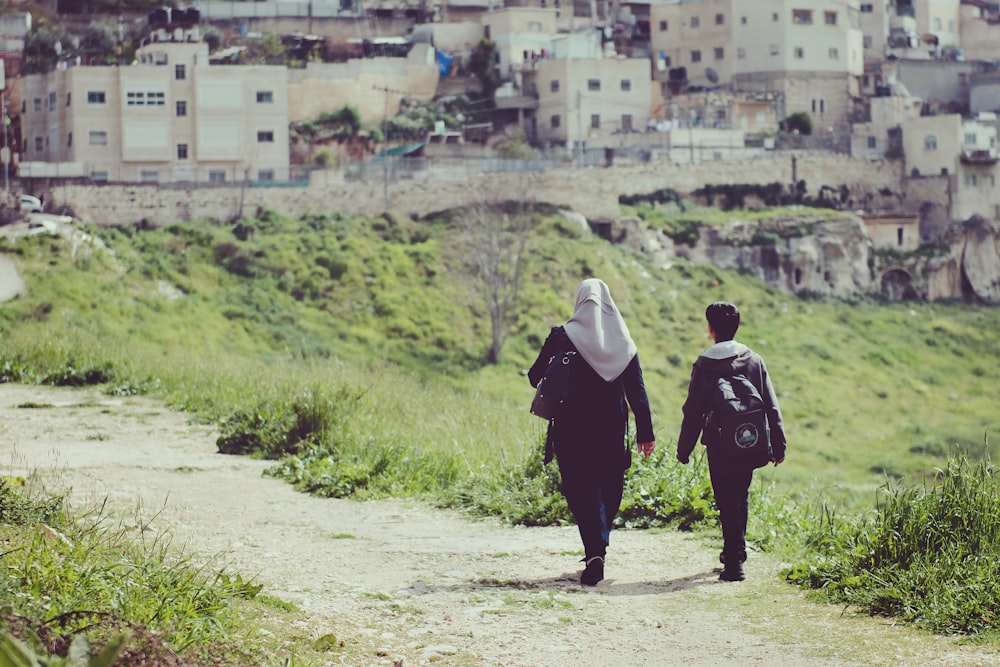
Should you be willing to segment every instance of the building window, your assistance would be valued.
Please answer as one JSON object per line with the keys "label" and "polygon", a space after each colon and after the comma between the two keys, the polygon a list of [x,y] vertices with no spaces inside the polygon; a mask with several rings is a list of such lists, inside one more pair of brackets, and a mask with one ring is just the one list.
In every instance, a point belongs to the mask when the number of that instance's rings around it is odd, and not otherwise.
{"label": "building window", "polygon": [[876,137],[872,136],[868,136],[867,139],[867,147],[870,149],[875,149],[877,146],[877,141]]}
{"label": "building window", "polygon": [[256,103],[273,103],[273,91],[256,91]]}
{"label": "building window", "polygon": [[109,175],[108,171],[91,171],[90,176],[93,181],[100,182],[107,182],[109,179]]}
{"label": "building window", "polygon": [[269,169],[266,170],[260,170],[258,173],[258,181],[274,181],[274,171]]}
{"label": "building window", "polygon": [[57,99],[57,94],[54,92],[50,92],[48,96],[48,108],[49,112],[54,112],[56,107]]}
{"label": "building window", "polygon": [[208,172],[209,182],[215,184],[221,184],[226,182],[226,175],[225,171],[221,170],[210,169]]}
{"label": "building window", "polygon": [[718,25],[723,25],[724,23],[724,15],[718,12],[715,16],[715,24]]}
{"label": "building window", "polygon": [[600,129],[600,114],[592,114],[590,121],[590,127],[594,129]]}
{"label": "building window", "polygon": [[779,14],[777,13],[772,13],[772,21],[774,22],[778,22],[779,20]]}
{"label": "building window", "polygon": [[623,114],[621,118],[621,129],[627,132],[633,130],[633,122],[631,114]]}
{"label": "building window", "polygon": [[559,92],[560,88],[560,84],[559,80],[552,80],[550,83],[550,91],[554,93]]}
{"label": "building window", "polygon": [[932,23],[934,31],[935,30],[941,30],[942,26],[942,22],[940,18],[938,17],[934,17]]}
{"label": "building window", "polygon": [[671,58],[672,57],[668,55],[664,55],[664,66],[667,67],[671,67],[672,62]]}
{"label": "building window", "polygon": [[690,26],[691,28],[695,28],[700,27],[700,18],[697,16],[693,16],[690,20]]}
{"label": "building window", "polygon": [[67,135],[67,147],[72,147],[72,142],[73,136],[72,132],[68,132]]}
{"label": "building window", "polygon": [[186,143],[177,144],[177,159],[182,160],[188,159],[188,146]]}
{"label": "building window", "polygon": [[529,32],[541,33],[542,29],[542,26],[540,22],[533,21],[528,23]]}
{"label": "building window", "polygon": [[794,57],[797,59],[803,59],[804,57],[804,49],[801,47],[795,47],[794,50]]}
{"label": "building window", "polygon": [[792,17],[793,24],[808,25],[813,23],[812,10],[793,10]]}
{"label": "building window", "polygon": [[770,44],[770,55],[773,56],[778,56],[780,52],[779,46],[776,44]]}
{"label": "building window", "polygon": [[274,143],[274,131],[257,131],[257,139],[258,143]]}
{"label": "building window", "polygon": [[832,60],[839,60],[839,50],[835,47],[831,47],[828,51],[829,58]]}
{"label": "building window", "polygon": [[632,90],[631,83],[631,79],[622,79],[620,83],[620,90],[627,92]]}
{"label": "building window", "polygon": [[175,102],[176,116],[181,117],[187,116],[187,109],[186,100],[179,100]]}
{"label": "building window", "polygon": [[668,21],[666,20],[662,20],[660,21],[659,22],[659,29],[662,33],[662,31],[667,31],[668,29]]}
{"label": "building window", "polygon": [[975,146],[977,142],[976,141],[976,133],[965,133],[964,137],[964,141],[965,145],[970,146]]}
{"label": "building window", "polygon": [[837,24],[837,13],[834,11],[825,11],[824,14],[825,25],[836,26]]}
{"label": "building window", "polygon": [[88,136],[88,141],[90,145],[94,145],[103,146],[108,144],[108,135],[106,131],[89,131]]}
{"label": "building window", "polygon": [[863,44],[864,48],[872,48],[873,44],[873,37],[870,35],[863,35]]}
{"label": "building window", "polygon": [[588,79],[588,91],[599,91],[601,88],[599,79]]}
{"label": "building window", "polygon": [[873,13],[873,3],[862,3],[860,6],[860,13]]}
{"label": "building window", "polygon": [[36,152],[40,152],[44,150],[44,138],[40,136],[36,136],[34,140],[34,146]]}
{"label": "building window", "polygon": [[924,139],[924,151],[937,151],[937,143],[935,135],[927,135]]}
{"label": "building window", "polygon": [[106,104],[106,96],[104,91],[88,91],[87,96],[87,100],[88,104]]}
{"label": "building window", "polygon": [[132,91],[126,93],[126,102],[127,106],[165,106],[165,93],[157,91],[144,92],[142,91]]}
{"label": "building window", "polygon": [[159,172],[156,170],[140,170],[140,182],[145,183],[159,183]]}
{"label": "building window", "polygon": [[71,106],[71,93],[67,91],[66,98],[66,106],[69,107]]}
{"label": "building window", "polygon": [[746,58],[746,52],[745,48],[741,47],[737,49],[737,58],[742,60]]}
{"label": "building window", "polygon": [[561,117],[557,114],[553,114],[550,118],[550,125],[552,129],[561,127]]}
{"label": "building window", "polygon": [[724,60],[724,48],[720,47],[716,47],[714,50],[714,56],[715,60]]}
{"label": "building window", "polygon": [[701,50],[693,50],[691,53],[691,62],[696,63],[701,61]]}
{"label": "building window", "polygon": [[175,80],[182,80],[186,79],[186,73],[184,64],[175,64]]}
{"label": "building window", "polygon": [[36,112],[42,112],[42,102],[41,98],[33,98],[33,110]]}

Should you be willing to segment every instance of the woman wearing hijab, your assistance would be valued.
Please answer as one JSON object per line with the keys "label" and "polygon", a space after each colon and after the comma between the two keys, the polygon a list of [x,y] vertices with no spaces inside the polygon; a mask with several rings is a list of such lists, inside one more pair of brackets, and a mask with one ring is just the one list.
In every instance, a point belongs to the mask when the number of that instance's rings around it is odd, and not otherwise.
{"label": "woman wearing hijab", "polygon": [[554,449],[562,480],[562,491],[578,526],[585,553],[581,584],[593,586],[604,578],[604,562],[611,529],[622,499],[625,471],[631,464],[630,450],[625,443],[629,406],[635,416],[638,451],[648,458],[655,446],[650,410],[636,348],[627,326],[613,300],[607,285],[599,279],[586,279],[578,287],[573,315],[566,324],[552,329],[528,375],[531,386],[537,386],[553,356],[567,349],[576,351],[570,372],[570,398],[549,424],[548,441]]}

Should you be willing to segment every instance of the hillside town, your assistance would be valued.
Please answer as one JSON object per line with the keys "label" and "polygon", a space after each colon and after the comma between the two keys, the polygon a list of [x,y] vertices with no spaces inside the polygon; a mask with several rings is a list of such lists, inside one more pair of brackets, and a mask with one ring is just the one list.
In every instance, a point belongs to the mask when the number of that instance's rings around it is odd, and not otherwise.
{"label": "hillside town", "polygon": [[[136,188],[239,188],[239,213],[247,190],[309,187],[369,178],[370,207],[390,210],[389,182],[412,177],[415,171],[449,168],[461,174],[642,165],[667,187],[688,191],[710,184],[778,182],[789,189],[811,187],[839,207],[865,215],[869,236],[880,246],[907,252],[939,241],[952,224],[1000,219],[1000,191],[997,188],[997,113],[1000,112],[1000,3],[985,0],[210,0],[165,6],[145,0],[11,0],[0,13],[0,49],[3,61],[4,188],[38,197],[22,200],[22,209],[44,208],[44,195],[81,187],[126,186],[134,204]],[[806,159],[841,159],[837,169],[815,170],[806,186]],[[790,164],[790,174],[755,174],[754,164]],[[681,167],[692,181],[686,189],[665,176]],[[348,205],[361,197],[342,188],[338,196]],[[191,216],[191,206],[170,209],[166,215]]]}

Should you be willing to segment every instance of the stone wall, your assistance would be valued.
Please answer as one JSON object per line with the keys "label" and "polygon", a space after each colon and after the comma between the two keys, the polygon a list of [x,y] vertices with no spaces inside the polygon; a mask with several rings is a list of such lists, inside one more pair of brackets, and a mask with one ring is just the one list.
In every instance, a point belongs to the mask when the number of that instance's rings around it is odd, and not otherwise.
{"label": "stone wall", "polygon": [[[54,211],[68,206],[80,220],[101,224],[127,224],[142,221],[163,225],[172,221],[207,218],[221,221],[254,214],[257,208],[268,208],[292,214],[341,212],[347,214],[379,213],[388,210],[421,215],[490,198],[520,198],[554,204],[581,213],[591,219],[615,220],[619,217],[618,196],[644,194],[669,187],[685,194],[707,184],[792,183],[792,155],[774,154],[750,160],[689,164],[655,163],[609,168],[557,168],[539,172],[473,174],[462,168],[433,167],[407,174],[369,172],[364,180],[350,180],[343,170],[313,171],[307,187],[243,187],[233,185],[180,188],[141,184],[104,185],[60,184],[43,189]],[[816,194],[821,185],[849,187],[851,207],[861,202],[887,199],[879,192],[901,190],[901,174],[898,162],[869,161],[822,154],[796,154],[795,180],[805,180],[810,194]]]}

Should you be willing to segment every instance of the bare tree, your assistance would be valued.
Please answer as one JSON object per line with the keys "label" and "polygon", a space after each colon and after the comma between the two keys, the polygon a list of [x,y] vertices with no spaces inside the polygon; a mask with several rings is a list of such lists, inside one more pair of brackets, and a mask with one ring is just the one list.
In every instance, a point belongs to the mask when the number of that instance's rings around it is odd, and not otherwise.
{"label": "bare tree", "polygon": [[[503,200],[495,196],[487,196],[464,211],[459,221],[463,241],[462,250],[473,278],[472,285],[477,296],[482,299],[489,315],[491,328],[491,343],[488,354],[488,362],[498,363],[505,342],[517,322],[519,316],[518,303],[520,284],[530,232],[535,223],[535,215],[527,202]],[[526,192],[518,188],[513,191]]]}

